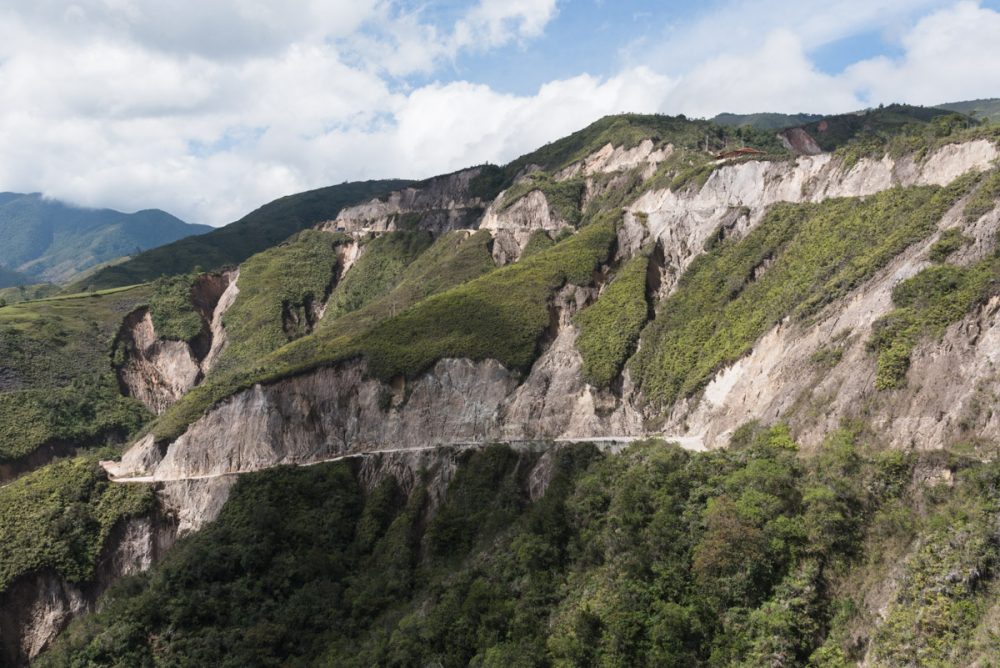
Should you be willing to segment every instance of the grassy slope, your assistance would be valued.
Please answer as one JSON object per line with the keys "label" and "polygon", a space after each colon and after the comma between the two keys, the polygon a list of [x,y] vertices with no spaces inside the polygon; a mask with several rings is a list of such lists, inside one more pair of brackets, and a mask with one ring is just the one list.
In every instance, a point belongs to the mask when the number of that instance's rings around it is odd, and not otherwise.
{"label": "grassy slope", "polygon": [[367,241],[363,254],[331,294],[324,317],[326,322],[331,322],[346,314],[357,310],[389,292],[401,279],[408,266],[433,243],[433,236],[428,232],[420,230],[392,232]]}
{"label": "grassy slope", "polygon": [[[322,302],[336,276],[338,260],[336,247],[347,240],[345,236],[310,230],[305,230],[286,242],[255,255],[241,265],[237,299],[223,318],[229,343],[219,359],[215,373],[224,373],[228,370],[239,369],[309,330],[314,307]],[[286,330],[285,316],[294,316],[296,324],[289,322]]]}
{"label": "grassy slope", "polygon": [[490,250],[492,238],[488,231],[479,231],[470,235],[463,231],[455,231],[439,237],[432,246],[415,258],[400,274],[389,290],[381,295],[371,292],[365,296],[364,303],[359,309],[340,315],[328,312],[320,324],[324,336],[340,337],[359,334],[368,330],[376,324],[405,310],[423,299],[483,275],[495,269]]}
{"label": "grassy slope", "polygon": [[[479,233],[471,241],[463,231],[445,235],[428,250],[425,245],[429,240],[424,233],[393,232],[372,241],[366,253],[333,290],[328,303],[333,305],[339,296],[356,307],[347,314],[328,307],[322,320],[313,324],[337,337],[364,332],[378,322],[432,294],[475,277],[494,267],[487,247],[488,233]],[[304,316],[302,305],[307,302],[317,302],[334,279],[337,261],[336,246],[349,240],[345,236],[307,230],[287,243],[256,255],[242,265],[237,300],[224,317],[229,343],[210,377],[209,386],[224,385],[240,374],[256,367],[266,355],[306,333],[299,329],[287,331],[282,326],[282,311],[293,305],[301,321]]]}
{"label": "grassy slope", "polygon": [[[182,542],[153,573],[119,583],[97,614],[77,621],[38,666],[143,664],[155,660],[166,665],[491,666],[739,666],[798,665],[843,666],[860,660],[870,640],[874,655],[890,665],[964,665],[996,655],[996,630],[989,631],[989,606],[998,604],[993,518],[1000,508],[998,467],[935,454],[879,453],[863,447],[850,432],[834,433],[818,456],[800,457],[784,429],[739,430],[730,449],[696,454],[654,443],[634,445],[619,456],[602,455],[588,445],[562,449],[553,459],[554,478],[540,501],[528,502],[526,476],[532,463],[499,446],[466,455],[432,520],[422,521],[430,498],[420,486],[407,500],[391,479],[366,495],[346,462],[242,476],[218,522]],[[846,588],[870,578],[881,583],[887,561],[900,564],[902,589],[892,594],[887,622],[878,629],[865,615],[861,592]],[[946,494],[913,475],[915,468],[944,464],[957,474],[954,490]]]}
{"label": "grassy slope", "polygon": [[643,332],[640,350],[631,361],[633,376],[649,400],[663,405],[699,390],[718,369],[747,353],[757,339],[786,316],[806,317],[861,284],[905,248],[929,235],[946,209],[974,183],[965,176],[947,188],[926,187],[889,190],[860,201],[853,199],[832,199],[818,204],[776,205],[753,231],[738,241],[725,242],[696,259],[680,281],[677,291],[659,306],[657,317]]}
{"label": "grassy slope", "polygon": [[284,197],[263,206],[234,223],[195,238],[185,239],[141,254],[125,263],[103,269],[71,289],[83,290],[90,286],[101,288],[145,282],[161,276],[187,273],[198,267],[208,270],[239,263],[256,253],[280,243],[295,233],[324,220],[336,217],[341,208],[361,202],[406,185],[411,182],[398,180],[386,180],[341,184]]}
{"label": "grassy slope", "polygon": [[65,441],[80,443],[113,435],[123,437],[138,428],[149,415],[138,402],[120,396],[111,365],[111,346],[123,316],[149,299],[150,288],[141,286],[87,295],[55,298],[9,305],[0,309],[0,421],[0,460],[19,458],[50,442]]}
{"label": "grassy slope", "polygon": [[26,301],[41,299],[56,295],[60,291],[60,287],[54,284],[46,283],[40,284],[22,285],[0,289],[0,301],[6,304],[11,304]]}
{"label": "grassy slope", "polygon": [[992,123],[1000,122],[1000,99],[996,98],[984,99],[943,104],[938,106],[938,108],[973,116],[979,119],[985,120]]}
{"label": "grassy slope", "polygon": [[[472,280],[468,279],[493,265],[486,251],[486,233],[477,233],[454,249],[461,261],[445,262],[443,258],[416,268],[428,275],[439,274],[436,286],[444,290],[408,307],[396,298],[409,294],[418,298],[414,283],[405,279],[390,295],[281,348],[255,363],[254,368],[229,376],[222,376],[193,390],[158,419],[153,429],[158,439],[173,439],[215,402],[257,382],[268,382],[354,357],[366,357],[373,372],[386,380],[398,374],[414,376],[443,357],[494,358],[514,370],[527,370],[537,354],[538,343],[549,322],[548,301],[557,289],[568,283],[589,284],[594,268],[607,258],[614,236],[614,223],[606,221],[592,224],[574,236],[523,261]],[[446,246],[436,250],[447,252]]]}
{"label": "grassy slope", "polygon": [[626,361],[634,352],[641,331],[647,320],[649,308],[646,298],[646,274],[649,261],[645,255],[637,255],[622,267],[594,304],[577,314],[574,319],[580,331],[575,345],[583,358],[583,376],[586,381],[598,387],[608,387],[621,371]]}

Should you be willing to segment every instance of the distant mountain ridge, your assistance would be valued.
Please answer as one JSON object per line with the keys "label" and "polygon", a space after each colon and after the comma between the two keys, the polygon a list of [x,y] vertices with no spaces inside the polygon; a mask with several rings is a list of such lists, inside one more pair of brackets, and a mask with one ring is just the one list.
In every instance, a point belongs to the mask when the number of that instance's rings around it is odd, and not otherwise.
{"label": "distant mountain ridge", "polygon": [[142,210],[131,214],[109,209],[88,209],[45,198],[39,193],[27,194],[4,192],[0,194],[0,237],[5,241],[0,248],[0,266],[8,270],[0,276],[0,288],[21,283],[62,282],[69,281],[88,268],[119,257],[131,255],[190,236],[211,231],[211,226],[187,223],[159,209]]}
{"label": "distant mountain ridge", "polygon": [[[801,113],[792,114],[769,112],[747,114],[721,113],[709,120],[719,125],[730,127],[748,126],[763,130],[775,130],[811,124],[829,117],[823,114]],[[985,98],[974,100],[945,103],[926,107],[930,110],[941,110],[959,113],[971,116],[977,119],[993,123],[1000,122],[1000,98]],[[843,116],[863,114],[863,110],[848,114],[840,114],[835,116]]]}
{"label": "distant mountain ridge", "polygon": [[938,108],[974,116],[975,118],[993,123],[1000,122],[1000,98],[990,98],[942,104],[936,106]]}
{"label": "distant mountain ridge", "polygon": [[413,181],[390,179],[375,181],[343,183],[280,198],[262,206],[239,220],[197,238],[186,239],[144,252],[126,262],[100,269],[84,280],[70,286],[69,291],[90,288],[109,288],[145,282],[163,275],[183,274],[196,268],[211,269],[242,262],[254,254],[277,244],[298,232],[323,221],[335,218],[341,209],[410,185]]}

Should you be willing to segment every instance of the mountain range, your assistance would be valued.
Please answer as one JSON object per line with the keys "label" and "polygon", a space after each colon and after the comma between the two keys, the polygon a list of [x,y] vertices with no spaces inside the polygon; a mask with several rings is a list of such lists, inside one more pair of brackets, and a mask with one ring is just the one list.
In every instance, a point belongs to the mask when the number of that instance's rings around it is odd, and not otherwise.
{"label": "mountain range", "polygon": [[89,268],[111,260],[140,253],[151,248],[175,241],[181,238],[210,231],[212,227],[186,223],[164,211],[152,209],[129,214],[109,209],[87,209],[73,206],[41,196],[40,194],[0,193],[0,235],[4,240],[0,253],[0,287],[44,282],[65,283]]}

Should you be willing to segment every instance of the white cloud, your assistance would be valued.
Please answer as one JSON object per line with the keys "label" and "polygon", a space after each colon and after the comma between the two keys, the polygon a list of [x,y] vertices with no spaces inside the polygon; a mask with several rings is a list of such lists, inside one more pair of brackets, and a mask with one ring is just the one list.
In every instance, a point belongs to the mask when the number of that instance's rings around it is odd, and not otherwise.
{"label": "white cloud", "polygon": [[775,31],[786,31],[795,35],[806,51],[858,33],[883,31],[893,35],[905,30],[910,19],[932,9],[946,6],[954,0],[826,0],[822,3],[793,0],[724,0],[718,3],[704,3],[705,10],[692,21],[668,24],[659,39],[654,43],[644,40],[625,46],[624,53],[627,62],[643,63],[670,73],[681,73],[722,54],[737,56],[760,49]]}
{"label": "white cloud", "polygon": [[546,26],[556,14],[556,0],[480,0],[479,4],[472,9],[465,18],[456,23],[453,39],[453,49],[470,47],[489,48],[503,45],[514,39],[526,39],[540,36]]}
{"label": "white cloud", "polygon": [[393,77],[414,72],[432,72],[463,54],[539,40],[559,10],[556,0],[480,0],[447,24],[432,24],[424,12],[403,10],[386,0],[351,1],[301,0],[278,6],[263,0],[157,3],[152,0],[34,0],[0,8],[0,174],[0,190],[41,191],[82,204],[130,209],[159,206],[193,222],[225,223],[278,196],[349,179],[428,176],[488,160],[502,162],[581,127],[604,114],[626,111],[711,115],[720,111],[846,111],[870,100],[926,103],[985,96],[1000,90],[1000,15],[973,2],[950,4],[899,30],[900,58],[863,61],[834,76],[818,71],[807,55],[816,44],[859,30],[879,10],[899,18],[908,15],[899,1],[832,0],[829,13],[808,11],[787,0],[764,0],[756,4],[766,19],[755,22],[746,2],[722,4],[736,15],[703,16],[662,52],[693,53],[674,59],[636,61],[609,78],[580,75],[547,83],[530,95],[511,95],[473,82],[432,83],[411,89]]}
{"label": "white cloud", "polygon": [[787,30],[777,30],[768,35],[758,50],[738,56],[728,54],[713,58],[697,66],[685,75],[667,102],[670,107],[691,115],[710,116],[724,110],[739,113],[766,111],[786,111],[835,112],[863,106],[850,89],[840,84],[836,78],[819,72],[806,56],[799,38]]}
{"label": "white cloud", "polygon": [[423,22],[421,11],[401,10],[388,1],[380,4],[368,24],[377,24],[378,30],[374,32],[362,32],[345,41],[353,58],[383,70],[393,76],[403,76],[414,73],[429,73],[442,61],[455,60],[462,52],[481,52],[518,42],[540,37],[546,26],[557,14],[556,0],[479,0],[455,22],[450,31]]}
{"label": "white cloud", "polygon": [[953,7],[925,17],[901,40],[906,52],[902,58],[895,60],[882,57],[859,63],[848,68],[843,78],[846,84],[859,90],[869,92],[873,102],[907,101],[919,104],[932,104],[941,102],[1000,95],[1000,13],[982,7],[974,2],[962,2]]}

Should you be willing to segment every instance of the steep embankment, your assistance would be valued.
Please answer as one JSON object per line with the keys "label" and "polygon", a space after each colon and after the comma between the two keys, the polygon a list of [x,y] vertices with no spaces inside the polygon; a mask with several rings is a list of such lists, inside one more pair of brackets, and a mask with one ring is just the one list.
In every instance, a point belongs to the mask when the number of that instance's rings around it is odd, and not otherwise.
{"label": "steep embankment", "polygon": [[[955,182],[965,172],[987,169],[999,153],[991,142],[980,140],[942,148],[921,162],[908,158],[864,159],[849,169],[830,156],[720,166],[700,188],[650,191],[629,206],[617,244],[620,257],[650,244],[660,249],[656,292],[666,310],[682,303],[678,278],[688,273],[711,238],[726,237],[726,248],[742,253],[740,244],[762,244],[760,266],[751,266],[751,287],[727,296],[705,324],[714,328],[743,315],[741,303],[753,304],[753,329],[739,331],[744,343],[713,363],[711,354],[702,353],[678,394],[657,389],[664,363],[642,362],[658,348],[674,351],[685,341],[665,345],[655,320],[641,338],[641,355],[630,364],[617,393],[586,383],[573,315],[595,301],[606,280],[589,276],[576,286],[550,293],[551,315],[503,364],[510,334],[495,346],[476,333],[481,353],[464,341],[479,330],[462,315],[460,291],[445,311],[419,306],[391,328],[367,335],[365,342],[330,355],[331,367],[246,390],[220,403],[163,448],[151,434],[128,453],[115,472],[170,479],[260,468],[391,446],[403,439],[414,446],[473,441],[579,438],[667,433],[709,447],[724,445],[734,427],[753,419],[787,419],[800,426],[805,443],[814,443],[832,426],[828,420],[848,419],[864,397],[875,396],[873,359],[864,353],[872,324],[890,310],[890,291],[895,282],[916,272],[936,229],[954,226],[972,181]],[[824,420],[809,422],[796,401],[808,401],[819,376],[801,373],[827,339],[818,331],[852,340],[855,364],[822,379],[836,384],[842,372],[852,383],[840,390],[844,402]],[[908,401],[896,399],[873,425],[894,442],[918,441],[922,447],[940,447],[939,434],[916,426],[901,430]],[[775,350],[771,328],[800,331],[804,316],[822,319],[811,337],[791,336],[797,351]],[[433,340],[453,340],[457,345],[425,350],[412,333],[420,331],[422,308],[434,313]],[[769,382],[748,401],[738,392],[741,369],[758,364],[745,382]],[[524,261],[524,272],[549,262],[558,267],[558,249],[575,238]],[[513,274],[495,273],[480,280],[514,292]],[[957,423],[963,408],[961,402],[941,407],[939,421]],[[409,355],[426,355],[422,361],[395,359],[403,331]],[[491,299],[499,327],[508,328],[502,300]],[[796,289],[763,300],[772,284]],[[981,437],[995,436],[991,422],[981,426]],[[767,362],[777,355],[789,361],[788,367]],[[679,323],[668,336],[688,336]],[[843,197],[869,197],[864,203],[848,203]],[[591,269],[611,260],[595,255]],[[799,203],[788,209],[773,209],[778,202]],[[991,240],[982,238],[982,253],[992,250]],[[714,334],[738,343],[724,328]],[[798,306],[821,296],[805,313]],[[335,364],[360,353],[364,360]],[[719,350],[709,337],[706,351]],[[453,354],[468,350],[468,360]],[[981,379],[964,379],[972,387]]]}
{"label": "steep embankment", "polygon": [[157,329],[156,322],[160,304],[155,295],[151,306],[135,310],[125,318],[115,343],[115,357],[120,360],[116,369],[119,382],[124,394],[137,398],[154,414],[161,413],[202,380],[211,369],[226,346],[228,340],[222,318],[240,293],[237,284],[239,270],[201,275],[191,282],[186,294],[182,291],[182,304],[186,303],[193,307],[185,309],[195,324],[190,332],[177,333],[169,331],[169,322],[162,323],[175,338],[164,337]]}
{"label": "steep embankment", "polygon": [[[998,151],[989,131],[964,131],[930,118],[928,133],[888,139],[846,123],[835,154],[718,157],[702,149],[752,137],[681,119],[618,116],[500,168],[485,166],[417,184],[353,206],[240,265],[238,286],[197,310],[190,305],[190,277],[159,282],[148,310],[126,332],[149,344],[134,367],[164,371],[155,341],[173,340],[196,384],[178,397],[109,471],[155,489],[156,506],[174,534],[209,529],[92,628],[74,632],[60,652],[88,652],[119,631],[126,651],[168,651],[185,661],[185,640],[227,627],[223,619],[187,625],[188,594],[170,586],[192,571],[191,591],[224,581],[234,587],[216,613],[252,609],[254,642],[228,648],[309,660],[389,662],[389,655],[449,663],[634,661],[630,651],[687,663],[748,657],[801,664],[810,656],[887,663],[983,655],[992,608],[991,468],[981,461],[998,435],[985,399],[991,394],[992,301],[1000,273],[995,247]],[[216,553],[260,544],[258,582],[284,571],[287,588],[264,598],[302,602],[296,581],[323,582],[355,626],[298,646],[277,611],[245,591],[243,574],[221,572]],[[572,463],[558,457],[554,442],[602,438],[615,445],[658,434],[696,450],[732,444],[732,450],[693,454],[658,445],[627,449],[626,458]],[[284,464],[318,464],[319,497],[340,498],[332,525],[318,524],[288,486],[297,473],[265,470]],[[445,622],[497,611],[498,592],[510,592],[499,610],[531,606],[535,617],[487,639]],[[924,599],[951,581],[933,607],[960,642],[949,655],[917,621],[933,606]],[[10,638],[49,638],[72,606],[55,601],[49,626],[20,618]],[[407,575],[379,594],[358,583],[381,582],[389,555],[407,555]],[[282,513],[245,513],[247,501],[274,492]],[[879,446],[914,444],[935,453],[878,455]],[[326,556],[301,571],[285,568],[292,553]],[[117,542],[95,532],[87,544],[114,551]],[[556,573],[549,589],[528,586],[543,572]],[[549,503],[545,491],[562,475],[571,475]],[[735,544],[746,548],[747,562],[727,558]],[[769,134],[759,147],[779,153],[779,139]],[[964,536],[973,538],[966,553],[949,549]],[[311,547],[343,533],[339,548]],[[514,447],[472,452],[496,440]],[[391,539],[350,542],[373,531]],[[941,372],[946,366],[963,370],[960,380]],[[368,482],[392,478],[388,492]],[[619,612],[643,610],[630,624]],[[889,574],[870,564],[898,563]],[[473,491],[459,483],[480,475]],[[736,427],[755,421],[777,428]]]}

